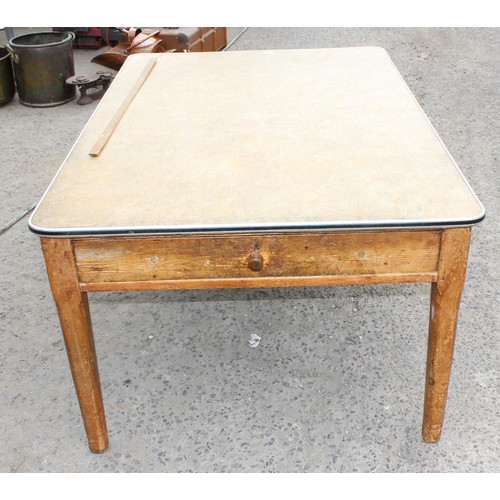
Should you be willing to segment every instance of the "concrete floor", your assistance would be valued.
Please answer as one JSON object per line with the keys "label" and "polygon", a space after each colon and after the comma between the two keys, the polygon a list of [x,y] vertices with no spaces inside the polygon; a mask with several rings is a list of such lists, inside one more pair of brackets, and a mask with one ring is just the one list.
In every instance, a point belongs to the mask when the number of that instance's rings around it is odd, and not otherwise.
{"label": "concrete floor", "polygon": [[[497,280],[500,276],[499,214],[500,100],[500,29],[389,29],[369,28],[265,29],[249,28],[229,50],[246,50],[375,45],[385,47],[487,210],[486,220],[474,229],[467,280],[464,291],[444,431],[439,444],[426,444],[420,439],[429,298],[428,284],[286,289],[89,294],[110,438],[110,450],[99,456],[89,451],[37,236],[29,233],[26,216],[0,236],[0,472],[500,472],[499,360],[500,308]],[[98,103],[80,107],[75,101],[51,109],[21,106],[17,97],[0,110],[0,228],[6,225],[39,199]],[[92,73],[102,68],[89,63],[96,51],[75,50],[76,74]],[[255,349],[247,342],[253,332],[263,338]],[[230,41],[243,29],[230,28]],[[4,31],[0,31],[0,44],[5,43]]]}

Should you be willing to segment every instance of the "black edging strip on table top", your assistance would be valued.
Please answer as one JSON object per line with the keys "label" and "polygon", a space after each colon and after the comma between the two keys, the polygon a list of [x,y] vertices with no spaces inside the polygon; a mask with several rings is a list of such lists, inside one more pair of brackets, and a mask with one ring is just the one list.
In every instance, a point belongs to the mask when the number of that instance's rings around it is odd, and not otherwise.
{"label": "black edging strip on table top", "polygon": [[40,236],[51,237],[65,237],[120,236],[130,236],[151,235],[156,234],[160,235],[183,234],[237,233],[254,232],[276,232],[299,231],[307,230],[312,231],[349,229],[353,230],[388,229],[436,228],[443,228],[461,226],[469,226],[477,224],[484,220],[485,214],[477,219],[466,221],[461,221],[441,222],[437,221],[429,222],[416,222],[403,225],[399,223],[365,224],[311,225],[299,225],[267,227],[251,226],[242,227],[212,228],[200,228],[196,229],[190,228],[173,229],[169,230],[165,229],[133,229],[129,230],[119,229],[114,230],[110,229],[106,229],[98,230],[94,229],[69,231],[45,230],[47,231],[36,229],[29,225],[29,229],[34,233]]}

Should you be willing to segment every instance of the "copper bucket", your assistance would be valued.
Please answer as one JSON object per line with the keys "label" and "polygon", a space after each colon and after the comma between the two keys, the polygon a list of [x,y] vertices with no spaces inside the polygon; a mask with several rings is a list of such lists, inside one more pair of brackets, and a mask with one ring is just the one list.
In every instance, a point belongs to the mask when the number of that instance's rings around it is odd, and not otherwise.
{"label": "copper bucket", "polygon": [[72,42],[74,38],[74,33],[52,32],[37,32],[17,36],[11,39],[7,48],[11,53],[14,66],[14,75],[20,102],[25,105],[36,107],[46,107],[59,105],[70,101],[76,97],[76,87],[66,84],[66,79],[75,74]]}

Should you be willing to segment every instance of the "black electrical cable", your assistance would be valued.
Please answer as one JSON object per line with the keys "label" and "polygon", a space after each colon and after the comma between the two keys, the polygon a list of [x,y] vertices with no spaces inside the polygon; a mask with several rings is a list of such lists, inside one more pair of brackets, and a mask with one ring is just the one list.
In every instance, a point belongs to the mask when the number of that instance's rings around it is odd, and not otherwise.
{"label": "black electrical cable", "polygon": [[34,203],[28,208],[20,215],[12,220],[0,229],[0,235],[1,235],[14,225],[29,213],[36,207],[37,203]]}
{"label": "black electrical cable", "polygon": [[225,51],[239,39],[248,29],[248,27],[245,27],[242,32],[235,37],[223,50],[224,51]]}

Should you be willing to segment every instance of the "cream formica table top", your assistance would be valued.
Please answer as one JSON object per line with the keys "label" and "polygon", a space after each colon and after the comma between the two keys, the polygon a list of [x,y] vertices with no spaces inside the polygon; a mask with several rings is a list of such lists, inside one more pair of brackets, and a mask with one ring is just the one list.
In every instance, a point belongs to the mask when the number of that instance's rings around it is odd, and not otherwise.
{"label": "cream formica table top", "polygon": [[[483,219],[485,211],[384,50],[375,46],[350,48],[197,53],[137,54],[127,59],[30,219],[30,229],[42,235],[126,234],[130,233],[321,228],[335,229],[352,228],[472,225]],[[99,156],[88,155],[153,57],[157,61]]]}

